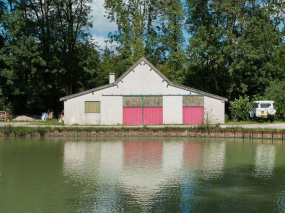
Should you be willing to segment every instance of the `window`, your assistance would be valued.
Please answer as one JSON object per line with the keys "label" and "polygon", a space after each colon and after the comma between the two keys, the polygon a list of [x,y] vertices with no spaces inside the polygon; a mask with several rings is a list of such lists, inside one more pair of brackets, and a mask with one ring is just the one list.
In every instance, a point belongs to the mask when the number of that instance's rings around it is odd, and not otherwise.
{"label": "window", "polygon": [[184,96],[183,99],[183,107],[204,107],[204,97],[202,96]]}
{"label": "window", "polygon": [[123,107],[142,107],[142,98],[141,96],[137,97],[138,96],[134,97],[130,96],[131,97],[126,96],[128,97],[123,97]]}
{"label": "window", "polygon": [[85,113],[100,113],[100,102],[98,101],[86,101],[85,104]]}
{"label": "window", "polygon": [[163,100],[162,96],[146,96],[148,97],[143,97],[143,106],[146,107],[162,107],[163,105]]}
{"label": "window", "polygon": [[269,108],[271,105],[271,103],[262,103],[261,106],[261,108]]}
{"label": "window", "polygon": [[258,108],[258,106],[259,104],[257,103],[253,103],[253,108]]}

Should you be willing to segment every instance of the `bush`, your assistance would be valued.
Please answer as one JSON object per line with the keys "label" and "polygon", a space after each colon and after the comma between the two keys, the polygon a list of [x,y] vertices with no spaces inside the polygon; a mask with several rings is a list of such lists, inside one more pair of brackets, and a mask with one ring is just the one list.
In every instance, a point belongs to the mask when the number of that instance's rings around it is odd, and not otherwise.
{"label": "bush", "polygon": [[276,119],[280,120],[284,120],[285,118],[285,82],[277,80],[270,83],[269,87],[266,88],[265,93],[265,97],[269,100],[273,100],[275,103],[275,108],[277,112],[275,116]]}
{"label": "bush", "polygon": [[245,96],[244,98],[240,96],[239,99],[235,99],[234,101],[230,101],[230,105],[229,108],[231,112],[231,116],[233,120],[241,121],[248,120],[249,118],[249,113],[251,109],[251,103],[248,96]]}

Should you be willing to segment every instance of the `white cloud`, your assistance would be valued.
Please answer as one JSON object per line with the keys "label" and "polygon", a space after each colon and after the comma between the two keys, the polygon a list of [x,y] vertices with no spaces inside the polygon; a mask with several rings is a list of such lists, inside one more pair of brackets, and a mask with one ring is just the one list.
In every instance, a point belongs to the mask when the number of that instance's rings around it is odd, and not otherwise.
{"label": "white cloud", "polygon": [[109,43],[109,42],[108,38],[107,38],[103,36],[92,35],[92,38],[96,43],[99,47],[100,49],[104,49],[106,46],[106,40],[107,42],[108,49],[109,48],[113,50],[115,50],[115,48],[119,45],[115,42]]}
{"label": "white cloud", "polygon": [[113,31],[117,30],[117,26],[115,22],[110,23],[110,20],[103,16],[106,15],[106,11],[104,7],[104,0],[94,0],[94,1],[91,6],[92,11],[90,15],[92,16],[93,28],[90,29],[91,34],[97,36],[102,37],[102,35],[106,39],[109,32],[113,32]]}

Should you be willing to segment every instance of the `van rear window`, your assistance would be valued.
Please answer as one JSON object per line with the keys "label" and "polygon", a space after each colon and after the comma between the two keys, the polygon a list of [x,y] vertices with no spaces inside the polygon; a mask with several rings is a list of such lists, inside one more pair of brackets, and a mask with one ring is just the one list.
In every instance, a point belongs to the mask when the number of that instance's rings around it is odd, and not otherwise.
{"label": "van rear window", "polygon": [[261,108],[267,108],[271,106],[271,103],[262,103],[261,106]]}
{"label": "van rear window", "polygon": [[258,108],[258,103],[253,103],[253,108]]}

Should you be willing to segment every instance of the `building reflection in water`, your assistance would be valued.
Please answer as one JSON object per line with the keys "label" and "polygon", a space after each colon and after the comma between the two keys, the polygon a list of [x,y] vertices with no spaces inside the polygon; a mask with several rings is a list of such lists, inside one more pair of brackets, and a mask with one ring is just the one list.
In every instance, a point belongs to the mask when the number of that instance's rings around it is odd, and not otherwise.
{"label": "building reflection in water", "polygon": [[83,183],[94,184],[96,189],[93,196],[96,200],[93,204],[92,209],[98,211],[107,211],[117,205],[121,202],[121,193],[127,193],[138,201],[135,201],[143,207],[145,212],[149,210],[145,205],[155,201],[165,188],[171,182],[173,186],[177,186],[181,187],[181,203],[182,209],[189,209],[189,193],[194,193],[195,182],[194,177],[203,161],[203,166],[204,176],[208,178],[216,176],[222,172],[224,163],[225,152],[226,148],[224,143],[212,144],[207,145],[204,151],[200,144],[191,142],[175,141],[165,141],[162,139],[151,141],[136,140],[107,142],[66,142],[64,146],[64,174],[76,181],[80,181]]}
{"label": "building reflection in water", "polygon": [[86,148],[86,144],[84,143],[76,143],[70,142],[72,143],[65,143],[64,148],[64,169],[63,167],[64,172],[66,175],[75,176],[82,175],[83,171],[84,173],[85,160]]}
{"label": "building reflection in water", "polygon": [[202,161],[203,155],[203,149],[201,144],[193,142],[186,142],[185,144],[184,142],[183,155],[183,161],[184,177],[181,182],[180,189],[181,194],[180,203],[179,207],[180,207],[181,212],[191,212],[196,191],[199,186],[198,185],[199,183],[196,176],[197,176],[197,172],[196,171],[200,168]]}
{"label": "building reflection in water", "polygon": [[123,161],[124,149],[123,145],[121,141],[116,141],[114,142],[108,142],[100,143],[101,145],[100,153],[99,170],[100,177],[102,177],[102,180],[108,181],[112,182],[120,176],[123,170]]}
{"label": "building reflection in water", "polygon": [[175,142],[164,142],[163,147],[163,160],[162,164],[163,170],[164,173],[169,175],[169,177],[179,175],[180,170],[182,166],[183,160],[183,142],[179,141]]}
{"label": "building reflection in water", "polygon": [[254,174],[256,178],[270,178],[273,176],[273,172],[275,164],[276,148],[274,145],[260,144],[258,144],[256,149],[255,162]]}
{"label": "building reflection in water", "polygon": [[[127,194],[131,194],[137,201],[142,207],[144,203],[149,203],[150,200],[155,197],[160,188],[161,183],[164,177],[161,173],[163,149],[163,141],[159,140],[153,141],[132,140],[123,143],[124,145],[124,158],[123,173],[121,177],[121,182],[123,189]],[[147,211],[147,209],[144,210]]]}
{"label": "building reflection in water", "polygon": [[77,181],[81,181],[92,180],[96,177],[100,160],[100,156],[101,154],[100,150],[101,148],[101,144],[99,143],[72,142],[71,142],[66,142],[64,146],[64,156],[63,171],[64,175],[71,177],[75,180]]}
{"label": "building reflection in water", "polygon": [[203,178],[206,179],[217,179],[222,177],[224,172],[224,168],[226,155],[226,143],[224,142],[219,143],[211,142],[210,143],[204,145],[203,162]]}
{"label": "building reflection in water", "polygon": [[186,142],[185,144],[184,142],[183,153],[183,166],[186,170],[186,168],[199,169],[200,165],[201,166],[203,154],[203,149],[201,144],[193,142]]}

